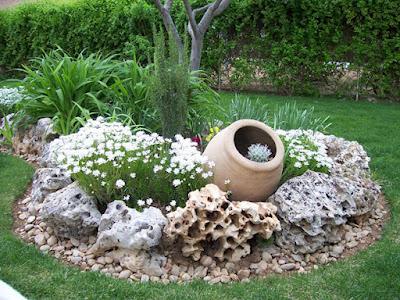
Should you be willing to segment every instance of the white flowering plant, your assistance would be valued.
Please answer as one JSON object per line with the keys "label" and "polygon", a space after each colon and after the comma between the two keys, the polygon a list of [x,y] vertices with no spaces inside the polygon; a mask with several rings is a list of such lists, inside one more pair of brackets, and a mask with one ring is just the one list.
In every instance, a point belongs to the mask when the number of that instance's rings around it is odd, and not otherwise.
{"label": "white flowering plant", "polygon": [[211,179],[213,174],[210,170],[214,165],[196,149],[196,143],[179,135],[175,136],[174,140],[163,137],[155,133],[149,134],[142,132],[132,133],[129,127],[124,126],[119,122],[109,123],[105,122],[101,117],[96,120],[90,120],[77,133],[61,137],[50,144],[50,152],[53,159],[70,173],[73,179],[77,180],[82,187],[96,198],[100,207],[104,207],[109,202],[115,200],[124,200],[132,207],[139,208],[152,205],[165,207],[166,212],[177,206],[184,206],[189,192],[202,187]]}
{"label": "white flowering plant", "polygon": [[24,96],[21,88],[0,88],[0,117],[2,113],[3,114],[7,114],[13,112],[13,109],[17,103],[21,102],[24,98]]}
{"label": "white flowering plant", "polygon": [[319,141],[312,130],[291,130],[287,131],[281,130],[277,130],[277,132],[280,136],[285,147],[284,170],[281,179],[281,184],[293,177],[300,176],[308,170],[324,173],[329,173],[332,167],[333,162],[331,158],[328,156],[325,144]]}

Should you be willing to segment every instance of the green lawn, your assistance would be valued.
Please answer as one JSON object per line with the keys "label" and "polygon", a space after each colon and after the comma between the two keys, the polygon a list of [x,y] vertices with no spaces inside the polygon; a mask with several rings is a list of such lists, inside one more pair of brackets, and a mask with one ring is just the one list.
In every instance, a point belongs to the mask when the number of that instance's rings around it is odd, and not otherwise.
{"label": "green lawn", "polygon": [[[321,116],[331,115],[331,133],[352,140],[356,140],[363,144],[372,158],[371,166],[375,176],[383,185],[385,194],[390,203],[392,215],[391,219],[385,228],[382,240],[351,258],[323,267],[307,275],[273,276],[263,280],[255,280],[246,284],[240,283],[211,286],[202,282],[197,282],[185,285],[133,284],[94,273],[82,273],[76,268],[64,266],[49,256],[43,255],[32,246],[27,246],[11,234],[11,205],[15,198],[21,195],[32,174],[32,168],[21,160],[0,154],[0,278],[9,283],[29,298],[38,299],[172,299],[279,299],[283,298],[298,299],[398,299],[400,295],[400,184],[400,104],[386,104],[358,103],[330,98],[308,98],[298,97],[292,98],[273,96],[258,96],[270,104],[270,108],[283,101],[295,99],[301,107],[315,106],[315,112]],[[233,94],[223,94],[225,102]]]}

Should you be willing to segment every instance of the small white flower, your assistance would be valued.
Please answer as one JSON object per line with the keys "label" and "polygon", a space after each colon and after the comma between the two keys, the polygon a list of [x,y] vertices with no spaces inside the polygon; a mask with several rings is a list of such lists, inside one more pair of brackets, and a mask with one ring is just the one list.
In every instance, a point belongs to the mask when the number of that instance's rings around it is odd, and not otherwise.
{"label": "small white flower", "polygon": [[153,202],[153,199],[151,198],[149,198],[146,200],[146,204],[150,206]]}
{"label": "small white flower", "polygon": [[130,199],[130,195],[127,195],[123,197],[123,200],[128,201]]}
{"label": "small white flower", "polygon": [[115,184],[115,186],[119,189],[120,189],[125,186],[125,182],[121,179],[118,179]]}
{"label": "small white flower", "polygon": [[136,178],[136,173],[131,173],[130,176],[132,179]]}
{"label": "small white flower", "polygon": [[180,185],[181,185],[182,181],[179,179],[175,179],[175,181],[174,179],[172,183],[174,187],[176,187]]}
{"label": "small white flower", "polygon": [[231,183],[231,180],[230,179],[226,179],[224,182],[225,185],[227,185]]}
{"label": "small white flower", "polygon": [[176,206],[176,201],[174,200],[173,199],[170,203],[171,206],[174,207]]}
{"label": "small white flower", "polygon": [[138,200],[137,202],[138,206],[144,206],[145,205],[145,201],[143,200]]}
{"label": "small white flower", "polygon": [[302,166],[301,162],[296,162],[294,165],[295,168],[301,168]]}
{"label": "small white flower", "polygon": [[167,206],[165,207],[166,211],[169,211],[167,212],[171,211],[171,206]]}

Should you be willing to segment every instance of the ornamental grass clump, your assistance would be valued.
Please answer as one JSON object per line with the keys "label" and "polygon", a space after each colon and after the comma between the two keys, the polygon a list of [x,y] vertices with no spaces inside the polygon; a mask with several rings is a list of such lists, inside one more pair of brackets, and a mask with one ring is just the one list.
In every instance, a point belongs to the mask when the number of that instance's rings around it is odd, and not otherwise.
{"label": "ornamental grass clump", "polygon": [[289,131],[277,130],[277,132],[280,136],[285,147],[284,170],[281,179],[281,183],[283,183],[291,178],[302,175],[304,173],[308,170],[310,170],[322,173],[329,173],[332,167],[333,162],[331,158],[328,156],[326,146],[315,138],[313,130],[291,130]]}
{"label": "ornamental grass clump", "polygon": [[213,163],[208,161],[196,148],[196,143],[177,134],[173,139],[165,138],[155,133],[149,134],[140,131],[133,134],[129,128],[117,122],[107,124],[102,118],[95,120],[90,120],[77,133],[61,137],[50,144],[50,151],[58,163],[70,173],[72,177],[90,194],[96,198],[100,208],[104,208],[109,202],[116,200],[125,200],[129,206],[139,208],[146,205],[164,206],[168,212],[174,206],[183,206],[190,191],[203,187],[213,175],[209,169],[213,168]]}

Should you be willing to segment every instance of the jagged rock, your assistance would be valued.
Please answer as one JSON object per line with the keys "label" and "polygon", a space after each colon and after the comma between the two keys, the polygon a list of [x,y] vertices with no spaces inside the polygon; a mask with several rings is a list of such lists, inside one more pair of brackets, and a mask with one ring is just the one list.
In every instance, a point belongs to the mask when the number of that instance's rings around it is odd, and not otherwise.
{"label": "jagged rock", "polygon": [[44,146],[51,141],[57,137],[57,135],[53,129],[52,122],[50,118],[43,118],[39,119],[36,125],[32,125],[26,130],[19,130],[13,138],[13,148],[16,154],[26,156],[29,158],[36,158],[41,157]]}
{"label": "jagged rock", "polygon": [[123,201],[114,201],[108,205],[106,212],[102,215],[98,231],[98,236],[97,241],[92,251],[104,251],[116,247],[131,250],[146,250],[158,245],[161,239],[163,227],[167,224],[167,220],[159,209],[154,207],[145,208],[143,212],[139,212],[134,209],[127,207]]}
{"label": "jagged rock", "polygon": [[118,249],[111,252],[110,254],[115,261],[119,262],[121,266],[126,268],[134,272],[142,272],[150,276],[161,276],[164,272],[162,268],[165,264],[167,260],[165,256],[160,255],[156,253],[142,250],[136,250]]}
{"label": "jagged rock", "polygon": [[70,177],[66,175],[63,171],[57,168],[41,168],[37,169],[33,178],[31,197],[33,204],[42,203],[44,199],[47,195],[56,191],[63,188],[72,183]]}
{"label": "jagged rock", "polygon": [[295,177],[283,184],[269,200],[278,207],[278,215],[281,221],[282,230],[277,235],[277,242],[279,246],[296,252],[311,253],[321,248],[328,243],[335,243],[341,240],[344,235],[344,229],[342,225],[346,223],[349,218],[367,213],[373,208],[380,193],[378,186],[368,179],[361,181],[356,181],[336,176],[332,176],[311,171],[308,171],[301,176]]}
{"label": "jagged rock", "polygon": [[42,220],[46,222],[48,226],[52,227],[57,235],[60,236],[69,238],[74,237],[79,239],[84,236],[88,236],[96,232],[98,226],[100,221],[101,215],[96,206],[94,198],[87,195],[79,186],[76,182],[75,182],[54,193],[48,195],[44,201],[40,213]]}
{"label": "jagged rock", "polygon": [[221,261],[225,260],[230,261],[237,261],[249,254],[251,250],[249,241],[257,235],[265,239],[269,239],[275,230],[280,230],[280,225],[278,220],[275,215],[276,207],[270,203],[262,202],[231,202],[227,200],[226,193],[222,192],[216,185],[210,184],[200,190],[195,191],[190,193],[186,206],[168,214],[169,223],[164,230],[170,240],[179,242],[183,244],[181,251],[184,257],[192,257],[196,262],[204,254],[217,258]]}
{"label": "jagged rock", "polygon": [[332,175],[343,176],[358,180],[360,178],[370,177],[369,163],[370,159],[362,146],[358,143],[354,141],[348,141],[342,138],[331,135],[325,135],[319,132],[313,133],[318,140],[325,144],[328,156],[332,158],[333,162],[331,173]]}

